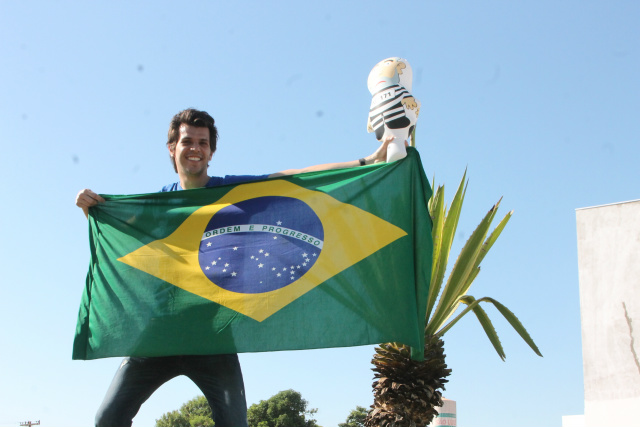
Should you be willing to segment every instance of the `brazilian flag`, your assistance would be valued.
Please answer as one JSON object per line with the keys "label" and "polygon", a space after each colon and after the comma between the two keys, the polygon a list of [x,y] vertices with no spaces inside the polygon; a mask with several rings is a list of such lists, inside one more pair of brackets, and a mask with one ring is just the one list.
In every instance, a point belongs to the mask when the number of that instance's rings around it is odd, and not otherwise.
{"label": "brazilian flag", "polygon": [[91,261],[80,306],[72,359],[92,359],[116,356],[156,356],[218,354],[353,346],[397,341],[418,349],[423,349],[426,304],[432,261],[431,223],[427,206],[431,191],[416,150],[409,147],[407,158],[392,163],[304,174],[217,187],[151,194],[104,196],[106,202],[89,210]]}

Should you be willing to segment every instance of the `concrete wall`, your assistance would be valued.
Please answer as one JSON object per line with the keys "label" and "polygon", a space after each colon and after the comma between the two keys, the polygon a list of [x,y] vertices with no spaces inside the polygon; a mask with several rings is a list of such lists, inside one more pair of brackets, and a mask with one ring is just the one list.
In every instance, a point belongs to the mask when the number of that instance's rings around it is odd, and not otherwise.
{"label": "concrete wall", "polygon": [[578,253],[585,397],[585,426],[640,426],[640,201],[630,202],[577,210]]}

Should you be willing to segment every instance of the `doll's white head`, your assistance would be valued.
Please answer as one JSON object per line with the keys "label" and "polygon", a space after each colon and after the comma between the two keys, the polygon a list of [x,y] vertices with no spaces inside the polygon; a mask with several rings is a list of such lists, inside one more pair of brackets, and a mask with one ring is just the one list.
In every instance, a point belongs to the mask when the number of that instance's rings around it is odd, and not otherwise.
{"label": "doll's white head", "polygon": [[399,57],[392,57],[381,61],[373,67],[368,77],[367,83],[370,93],[374,93],[382,88],[395,84],[399,84],[410,92],[412,88],[412,70],[407,60]]}

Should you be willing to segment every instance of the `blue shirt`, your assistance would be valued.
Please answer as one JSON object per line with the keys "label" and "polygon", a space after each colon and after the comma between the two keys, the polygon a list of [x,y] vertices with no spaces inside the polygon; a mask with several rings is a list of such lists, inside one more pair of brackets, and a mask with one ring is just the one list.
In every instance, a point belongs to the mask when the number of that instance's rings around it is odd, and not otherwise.
{"label": "blue shirt", "polygon": [[[226,175],[223,177],[210,177],[209,181],[206,183],[205,187],[213,187],[231,184],[237,184],[264,179],[268,178],[269,175]],[[171,184],[167,185],[162,188],[162,192],[183,190],[179,182]]]}

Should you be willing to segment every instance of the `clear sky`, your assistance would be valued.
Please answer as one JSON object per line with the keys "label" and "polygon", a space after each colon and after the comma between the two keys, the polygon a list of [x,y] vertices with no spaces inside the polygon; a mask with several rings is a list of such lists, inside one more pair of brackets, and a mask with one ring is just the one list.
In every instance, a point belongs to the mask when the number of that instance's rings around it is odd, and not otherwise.
{"label": "clear sky", "polygon": [[[506,363],[500,360],[474,317],[467,317],[445,336],[447,361],[453,371],[444,396],[457,401],[459,426],[560,427],[562,416],[584,413],[575,213],[577,208],[638,199],[640,176],[640,3],[636,1],[323,1],[170,2],[166,1],[0,1],[0,136],[3,148],[0,264],[3,272],[0,303],[0,427],[18,426],[20,421],[39,420],[46,427],[89,427],[120,360],[71,361],[71,346],[89,258],[87,222],[73,200],[82,187],[108,194],[151,193],[176,180],[165,146],[168,121],[177,111],[192,106],[212,113],[222,135],[210,171],[211,175],[264,173],[327,162],[353,160],[369,154],[379,145],[365,127],[370,98],[366,85],[367,74],[378,61],[394,55],[409,59],[414,71],[413,93],[422,104],[416,142],[428,177],[446,186],[448,201],[468,166],[469,188],[454,251],[458,251],[487,210],[502,196],[502,214],[514,209],[514,216],[487,258],[470,295],[494,297],[515,312],[535,339],[545,358],[537,357],[491,306],[487,308],[507,353]],[[240,355],[249,405],[290,387],[303,393],[323,427],[336,427],[356,405],[372,404],[370,360],[373,347]],[[134,427],[152,427],[156,419],[200,393],[187,379],[177,379],[163,386],[144,406],[134,421]]]}

